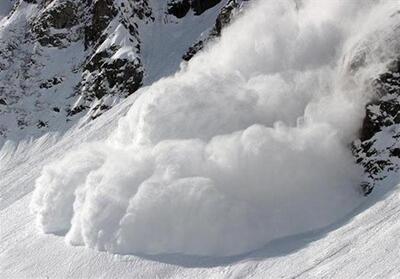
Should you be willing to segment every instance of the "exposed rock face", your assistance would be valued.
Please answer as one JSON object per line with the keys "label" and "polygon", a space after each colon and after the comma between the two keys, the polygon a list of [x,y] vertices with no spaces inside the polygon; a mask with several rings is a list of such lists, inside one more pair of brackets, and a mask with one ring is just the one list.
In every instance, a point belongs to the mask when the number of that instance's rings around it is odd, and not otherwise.
{"label": "exposed rock face", "polygon": [[[140,44],[136,20],[146,15],[151,19],[151,10],[145,12],[128,2],[122,2],[120,6],[116,6],[111,0],[99,0],[89,7],[86,13],[90,15],[89,24],[84,27],[85,32],[84,41],[86,49],[95,49],[94,53],[86,62],[83,68],[82,79],[79,85],[79,89],[75,94],[81,97],[68,112],[68,116],[72,116],[85,110],[91,109],[91,118],[96,118],[104,111],[110,108],[115,99],[125,98],[136,91],[142,84],[144,70],[139,56]],[[123,49],[125,57],[121,57],[121,50]]]}
{"label": "exposed rock face", "polygon": [[43,10],[32,23],[32,30],[38,42],[43,46],[58,47],[62,48],[68,46],[69,43],[80,39],[80,33],[79,26],[77,26],[79,17],[78,8],[73,1],[67,1],[65,2],[59,2],[54,4]]}
{"label": "exposed rock face", "polygon": [[97,102],[92,109],[93,112],[91,116],[92,118],[96,118],[104,111],[110,108],[112,104],[108,103],[110,98],[118,95],[118,97],[125,98],[141,87],[144,73],[141,63],[139,59],[135,59],[131,61],[127,59],[111,59],[110,54],[106,51],[95,54],[85,67],[80,85],[80,95],[83,96],[80,103],[76,104],[69,112],[69,115],[73,115],[82,111],[90,108],[91,104],[97,100]]}
{"label": "exposed rock face", "polygon": [[114,5],[112,0],[99,0],[94,2],[94,4],[90,7],[88,12],[91,18],[89,25],[85,27],[85,46],[91,45],[95,43],[100,40],[104,40],[104,38],[101,38],[106,28],[115,17],[117,16],[118,12]]}
{"label": "exposed rock face", "polygon": [[376,80],[375,85],[379,96],[382,96],[379,99],[367,105],[366,110],[367,117],[364,120],[361,137],[360,139],[364,141],[370,139],[377,133],[381,131],[384,127],[388,127],[400,123],[400,104],[397,99],[400,95],[400,60],[395,60],[392,65],[390,65],[387,72],[383,74]]}
{"label": "exposed rock face", "polygon": [[171,0],[168,4],[168,13],[173,15],[177,17],[178,18],[182,18],[190,11],[191,7],[191,2],[188,0]]}
{"label": "exposed rock face", "polygon": [[198,41],[192,46],[188,50],[183,56],[184,61],[188,61],[201,50],[203,49],[206,44],[216,38],[221,36],[221,32],[224,27],[228,25],[232,21],[236,14],[237,14],[241,11],[243,3],[250,0],[229,0],[227,4],[222,8],[217,18],[213,27],[206,37]]}
{"label": "exposed rock face", "polygon": [[374,82],[378,98],[366,106],[366,114],[360,134],[360,139],[353,144],[353,152],[358,163],[362,165],[366,174],[366,181],[361,186],[366,196],[373,190],[375,182],[384,179],[389,172],[400,171],[400,57],[389,65],[386,73],[381,74]]}
{"label": "exposed rock face", "polygon": [[195,15],[200,15],[207,10],[213,7],[221,2],[221,0],[205,0],[207,1],[201,0],[171,0],[168,4],[168,13],[169,13],[177,17],[177,18],[181,18],[187,15],[187,13],[192,9]]}

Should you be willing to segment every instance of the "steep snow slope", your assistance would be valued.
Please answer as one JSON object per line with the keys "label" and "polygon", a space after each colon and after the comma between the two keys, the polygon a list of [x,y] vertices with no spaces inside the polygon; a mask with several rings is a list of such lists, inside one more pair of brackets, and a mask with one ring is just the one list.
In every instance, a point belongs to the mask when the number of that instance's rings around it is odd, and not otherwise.
{"label": "steep snow slope", "polygon": [[14,1],[12,0],[4,0],[0,2],[0,20],[2,20],[10,11],[12,7]]}
{"label": "steep snow slope", "polygon": [[[40,0],[36,1],[18,0],[10,13],[0,22],[0,147],[6,139],[16,140],[43,135],[47,132],[64,132],[82,118],[88,121],[94,119],[143,86],[177,70],[184,54],[199,38],[214,26],[221,8],[229,2],[241,3],[235,0],[211,1],[199,11],[190,9],[183,17],[178,18],[169,11],[170,1],[151,0],[133,1],[125,0],[111,1],[107,0],[87,1]],[[9,12],[10,6],[9,0],[1,2],[0,15]]]}
{"label": "steep snow slope", "polygon": [[56,144],[50,140],[42,140],[36,143],[31,143],[8,154],[1,153],[0,176],[1,194],[6,186],[10,194],[7,200],[7,206],[0,211],[1,228],[0,233],[0,273],[2,278],[124,278],[263,278],[344,278],[395,278],[400,273],[398,232],[400,234],[400,205],[399,200],[400,186],[393,187],[400,179],[398,175],[386,178],[356,211],[324,230],[284,239],[272,243],[254,252],[234,257],[219,258],[172,255],[148,256],[144,255],[130,256],[120,256],[83,248],[66,245],[62,237],[55,235],[43,235],[38,233],[35,224],[35,216],[30,213],[28,207],[34,182],[44,164],[60,157],[73,146],[85,141],[103,139],[113,128],[115,122],[110,120],[124,114],[133,101],[129,99],[116,111],[110,111],[98,119],[94,125],[85,130],[73,131]]}
{"label": "steep snow slope", "polygon": [[154,12],[159,15],[155,19],[153,23],[147,24],[143,24],[139,26],[140,34],[142,34],[142,56],[144,67],[147,70],[145,76],[144,83],[148,85],[157,80],[165,76],[172,74],[177,71],[182,60],[182,56],[201,35],[204,31],[205,34],[212,27],[219,12],[225,3],[224,0],[212,10],[206,12],[200,16],[196,16],[190,11],[185,17],[178,19],[172,16],[165,16],[164,6],[153,0]]}
{"label": "steep snow slope", "polygon": [[[1,229],[0,234],[0,273],[5,277],[65,277],[155,277],[198,278],[221,277],[295,278],[326,277],[344,278],[397,277],[399,245],[397,240],[399,208],[399,175],[395,167],[398,163],[396,152],[398,130],[396,106],[398,67],[392,66],[398,55],[398,22],[397,3],[388,1],[355,3],[336,1],[327,10],[324,2],[304,8],[301,24],[291,26],[291,18],[300,7],[289,1],[268,1],[251,14],[255,24],[249,26],[237,49],[233,43],[238,39],[229,29],[218,45],[196,58],[178,74],[160,81],[86,125],[84,119],[63,137],[51,136],[14,148],[12,143],[7,143],[0,154]],[[204,178],[197,180],[197,174],[216,180],[217,190],[228,197],[219,203],[229,208],[229,198],[242,198],[254,208],[261,202],[269,209],[279,209],[273,214],[267,210],[247,215],[257,221],[247,227],[238,222],[238,232],[251,232],[267,224],[261,238],[255,240],[244,233],[229,244],[223,237],[231,234],[217,229],[232,225],[221,213],[214,211],[218,224],[200,207],[213,197],[213,191],[196,191],[204,186]],[[367,102],[367,117],[362,129],[370,128],[368,136],[352,144],[367,170],[372,163],[391,160],[389,167],[378,171],[378,178],[372,177],[375,189],[369,197],[345,195],[358,187],[356,173],[345,176],[339,173],[353,167],[349,146],[360,128],[364,106]],[[71,224],[68,212],[74,198],[72,228],[67,236],[68,241],[114,252],[133,253],[133,256],[115,256],[91,250],[66,246],[62,237]],[[299,199],[304,199],[319,213],[335,213],[328,218],[314,218],[305,230],[292,225],[302,218],[307,222],[309,215]],[[28,212],[33,184],[39,175],[33,204],[41,227],[57,234],[48,236],[38,235],[35,229],[35,216]],[[141,187],[149,197],[132,195],[128,187],[149,176],[162,187],[154,187],[148,182]],[[269,26],[269,36],[262,36],[257,28],[264,18],[255,16],[267,6],[268,21],[281,24]],[[325,206],[333,201],[332,196],[353,199],[345,206],[338,204],[343,212],[332,211]],[[178,224],[184,235],[173,234],[165,224],[172,224],[186,215],[193,217],[191,221]],[[280,27],[289,35],[292,27],[300,33],[292,50],[290,42],[283,40]],[[132,198],[125,220],[134,222],[116,224],[127,198]],[[203,169],[198,166],[209,153],[216,152],[216,163]],[[153,239],[165,238],[172,241],[155,243],[134,234],[142,228]],[[262,97],[265,91],[276,98],[258,104],[248,96]],[[299,103],[286,102],[285,93],[296,92]],[[215,230],[211,237],[201,238],[203,225]],[[297,214],[285,210],[285,198],[290,198]],[[268,222],[275,219],[280,230],[274,235]],[[226,211],[241,222],[240,208]],[[312,166],[311,177],[303,177],[304,167]],[[121,233],[114,247],[112,238],[115,229]],[[384,88],[374,97],[376,80]],[[313,56],[309,56],[307,41],[313,43]],[[145,162],[146,157],[155,158],[153,168]],[[95,164],[103,165],[100,172],[90,171]],[[346,28],[346,18],[355,26],[353,31]],[[182,256],[186,253],[223,256]],[[314,231],[285,238],[281,237],[310,230]],[[259,77],[272,74],[277,75],[273,80]],[[237,59],[251,53],[255,59]],[[173,192],[177,180],[180,184],[179,193]],[[211,201],[205,209],[218,209]],[[180,176],[189,176],[194,181],[180,180]],[[357,98],[371,93],[374,99]],[[182,253],[153,256],[149,253]],[[340,25],[325,23],[327,17]],[[239,89],[249,94],[231,94]],[[277,204],[271,207],[271,192]],[[295,76],[294,88],[287,84]],[[361,16],[360,25],[356,24],[358,12]],[[282,89],[274,96],[271,89]],[[202,145],[207,145],[206,152],[202,154]],[[325,98],[318,98],[322,88]],[[100,154],[100,161],[90,159]],[[230,81],[219,86],[221,79]],[[223,63],[218,63],[215,57],[222,58]],[[290,191],[278,192],[288,186]],[[340,90],[331,84],[341,84]],[[237,70],[230,80],[232,69]],[[116,130],[117,121],[124,115]],[[283,110],[281,104],[291,109]],[[315,72],[320,79],[313,79]],[[255,72],[258,78],[251,80]],[[262,191],[266,184],[267,194]]]}
{"label": "steep snow slope", "polygon": [[[380,4],[374,2],[352,3],[333,1],[323,17],[318,12],[326,8],[325,3],[305,2],[300,9],[291,1],[265,1],[254,6],[225,31],[218,44],[194,58],[180,71],[151,85],[138,99],[107,140],[84,145],[60,160],[46,166],[37,181],[32,203],[40,229],[46,233],[66,233],[68,243],[119,253],[143,253],[147,254],[176,253],[213,256],[229,256],[249,252],[273,240],[325,227],[346,215],[359,205],[363,198],[360,189],[362,173],[354,161],[349,146],[358,136],[366,104],[375,93],[370,85],[392,60],[399,43],[397,39],[400,17],[392,12],[398,7],[393,1]],[[379,54],[372,50],[365,53],[365,66],[353,73],[350,65],[358,51],[353,51],[361,39],[372,49],[379,48]],[[384,31],[388,32],[376,44],[369,44],[369,39]],[[378,14],[385,18],[378,26],[372,24]]]}

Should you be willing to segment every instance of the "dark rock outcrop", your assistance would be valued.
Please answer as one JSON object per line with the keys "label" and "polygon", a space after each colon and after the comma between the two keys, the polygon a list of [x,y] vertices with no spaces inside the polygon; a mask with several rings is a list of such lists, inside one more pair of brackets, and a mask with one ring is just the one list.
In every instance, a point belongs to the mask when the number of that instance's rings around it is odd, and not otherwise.
{"label": "dark rock outcrop", "polygon": [[188,50],[183,56],[184,61],[188,61],[201,50],[202,50],[207,43],[221,36],[222,29],[226,26],[230,24],[236,13],[239,13],[240,9],[241,3],[250,0],[229,0],[227,4],[222,8],[217,18],[213,27],[207,36],[203,39],[201,39],[191,46]]}
{"label": "dark rock outcrop", "polygon": [[195,15],[200,15],[206,11],[207,10],[213,7],[221,2],[221,0],[192,0],[191,2],[191,6],[193,10]]}
{"label": "dark rock outcrop", "polygon": [[33,24],[32,30],[40,44],[44,46],[63,47],[67,46],[71,41],[77,41],[80,37],[80,31],[75,28],[79,22],[79,17],[78,8],[73,1],[67,1],[65,2],[58,2],[45,9],[35,20]]}
{"label": "dark rock outcrop", "polygon": [[168,4],[168,13],[178,18],[182,18],[187,15],[187,13],[191,10],[193,10],[195,16],[196,15],[200,15],[209,9],[220,3],[223,0],[171,0]]}
{"label": "dark rock outcrop", "polygon": [[168,4],[168,13],[178,18],[182,18],[187,15],[191,8],[191,4],[189,0],[174,0],[169,3]]}
{"label": "dark rock outcrop", "polygon": [[105,40],[102,37],[103,33],[108,25],[109,25],[112,19],[117,16],[118,12],[112,0],[97,0],[89,9],[88,13],[92,16],[89,24],[85,28],[85,46],[87,47],[95,43],[99,40]]}
{"label": "dark rock outcrop", "polygon": [[104,104],[105,100],[103,98],[112,96],[116,97],[125,98],[133,93],[142,86],[142,82],[144,73],[143,68],[139,59],[131,61],[127,59],[111,59],[112,52],[104,51],[94,55],[90,61],[86,65],[82,80],[79,86],[80,88],[79,94],[83,96],[84,103],[80,103],[72,108],[68,114],[71,116],[91,107],[89,105],[98,100],[97,104],[92,109],[91,117],[95,118],[112,106]]}
{"label": "dark rock outcrop", "polygon": [[366,114],[360,134],[360,140],[353,142],[353,153],[357,161],[364,169],[366,176],[365,182],[361,186],[365,195],[371,193],[376,181],[382,180],[391,172],[400,170],[400,159],[398,155],[400,154],[400,58],[391,63],[387,68],[387,72],[382,74],[375,80],[373,84],[376,91],[377,99],[366,105]]}

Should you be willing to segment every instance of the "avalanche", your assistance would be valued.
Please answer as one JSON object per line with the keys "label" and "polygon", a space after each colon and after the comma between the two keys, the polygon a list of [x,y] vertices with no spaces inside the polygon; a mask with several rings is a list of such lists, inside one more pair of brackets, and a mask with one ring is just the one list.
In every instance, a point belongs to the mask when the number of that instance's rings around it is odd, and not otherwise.
{"label": "avalanche", "polygon": [[[194,58],[174,75],[160,80],[144,90],[108,139],[81,145],[62,159],[45,166],[36,184],[31,206],[41,230],[46,233],[65,233],[69,243],[117,253],[139,253],[150,254],[173,253],[220,256],[237,255],[259,248],[273,240],[322,228],[340,220],[359,206],[363,199],[359,189],[361,172],[355,164],[349,146],[356,137],[364,114],[364,106],[372,96],[368,86],[378,71],[390,61],[394,46],[381,40],[379,56],[374,52],[365,52],[365,66],[355,75],[351,75],[351,62],[360,41],[370,41],[384,28],[389,31],[393,20],[390,16],[396,1],[377,2],[373,1],[270,1],[257,2],[225,31],[220,40]],[[377,15],[387,18],[376,25]]]}

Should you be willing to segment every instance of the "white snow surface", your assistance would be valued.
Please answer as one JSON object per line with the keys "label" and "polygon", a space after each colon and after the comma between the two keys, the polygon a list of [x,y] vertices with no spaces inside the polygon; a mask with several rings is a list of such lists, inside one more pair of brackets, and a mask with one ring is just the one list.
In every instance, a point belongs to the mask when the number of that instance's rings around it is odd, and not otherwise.
{"label": "white snow surface", "polygon": [[[155,20],[146,17],[141,19],[136,16],[132,17],[133,12],[125,0],[113,1],[116,7],[125,6],[107,27],[105,40],[95,48],[96,52],[92,53],[92,49],[85,50],[80,23],[70,29],[59,29],[51,28],[49,34],[64,34],[67,38],[62,41],[63,47],[44,46],[36,39],[37,34],[31,30],[45,11],[41,5],[20,0],[12,2],[18,3],[13,11],[9,12],[8,0],[2,0],[0,4],[0,14],[9,15],[0,20],[0,63],[3,69],[0,73],[0,80],[6,81],[1,87],[0,99],[5,99],[7,105],[0,105],[0,147],[7,140],[19,141],[31,137],[37,138],[48,132],[64,132],[76,123],[79,119],[84,117],[89,121],[100,113],[97,109],[103,105],[111,107],[124,98],[126,92],[118,92],[109,87],[110,93],[100,100],[88,101],[84,92],[92,90],[90,83],[99,73],[83,69],[90,56],[110,48],[118,49],[109,60],[126,59],[138,63],[141,59],[145,77],[144,84],[148,85],[164,76],[172,74],[178,70],[183,55],[187,50],[192,45],[215,24],[215,20],[221,8],[226,4],[226,0],[204,12],[201,16],[194,16],[191,12],[181,20],[167,14],[167,3],[163,0],[148,1]],[[90,106],[88,110],[70,117],[69,111],[80,106]],[[138,26],[136,35],[132,35],[121,22],[124,20],[134,26]],[[46,10],[64,1],[51,1],[46,4]],[[80,89],[82,94],[76,94],[81,82],[86,85]],[[144,4],[140,2],[135,2],[134,6]],[[85,0],[77,6],[82,6]]]}
{"label": "white snow surface", "polygon": [[[67,242],[116,253],[135,253],[152,254],[175,253],[209,256],[232,256],[252,251],[273,240],[323,228],[339,220],[358,207],[363,198],[358,191],[362,176],[349,150],[349,143],[356,137],[363,116],[365,103],[369,97],[367,85],[381,67],[390,61],[392,52],[398,47],[397,41],[380,40],[379,55],[372,51],[366,53],[366,66],[355,75],[350,75],[345,55],[357,46],[353,40],[356,35],[366,40],[379,34],[381,30],[395,30],[386,37],[395,37],[398,17],[391,16],[397,5],[393,2],[377,3],[373,1],[355,2],[332,1],[328,4],[306,0],[300,7],[293,1],[260,1],[225,31],[220,41],[197,57],[173,76],[162,79],[145,90],[106,140],[82,145],[59,160],[45,166],[36,182],[31,208],[36,215],[39,228],[46,233],[66,233]],[[376,15],[384,19],[377,28],[375,23]]]}
{"label": "white snow surface", "polygon": [[144,24],[140,22],[139,27],[139,31],[141,35],[142,45],[142,56],[144,67],[146,70],[144,84],[148,85],[165,76],[174,74],[177,70],[182,60],[182,55],[200,38],[209,32],[210,27],[213,26],[220,10],[228,1],[223,1],[214,7],[206,11],[200,16],[194,16],[193,11],[189,11],[188,15],[179,20],[175,16],[166,14],[167,7],[163,1],[151,0],[150,3],[156,16],[155,21]]}
{"label": "white snow surface", "polygon": [[11,9],[13,4],[14,4],[14,0],[1,0],[0,3],[0,21],[8,14]]}
{"label": "white snow surface", "polygon": [[[348,147],[361,123],[364,105],[368,98],[368,82],[390,59],[396,44],[387,39],[396,35],[396,16],[390,17],[399,4],[395,1],[330,1],[307,1],[300,10],[290,1],[261,1],[226,31],[220,41],[181,69],[176,75],[158,81],[84,127],[77,126],[61,138],[49,135],[31,143],[6,143],[0,153],[0,274],[4,277],[158,278],[395,278],[399,273],[398,217],[400,213],[398,175],[393,175],[382,182],[368,199],[357,193],[360,172],[354,165]],[[365,66],[354,76],[349,75],[348,64],[361,42],[369,42]],[[70,243],[130,255],[124,256],[66,246],[61,235]],[[44,231],[55,235],[37,234],[35,223]],[[33,214],[27,209],[30,202]]]}
{"label": "white snow surface", "polygon": [[400,205],[399,201],[400,185],[392,187],[400,181],[398,174],[383,181],[359,208],[332,225],[324,229],[275,241],[252,252],[233,257],[201,257],[173,254],[154,256],[140,254],[134,255],[115,255],[81,247],[67,246],[61,236],[39,234],[35,226],[35,216],[29,212],[28,206],[32,197],[32,186],[42,167],[50,161],[61,158],[65,152],[86,141],[100,140],[112,131],[116,118],[124,114],[135,99],[130,98],[117,108],[108,112],[83,129],[73,130],[61,139],[45,137],[35,142],[23,144],[13,148],[9,145],[1,150],[0,179],[0,191],[2,195],[0,214],[0,278],[267,278],[396,278],[400,271],[398,234],[400,233]]}

